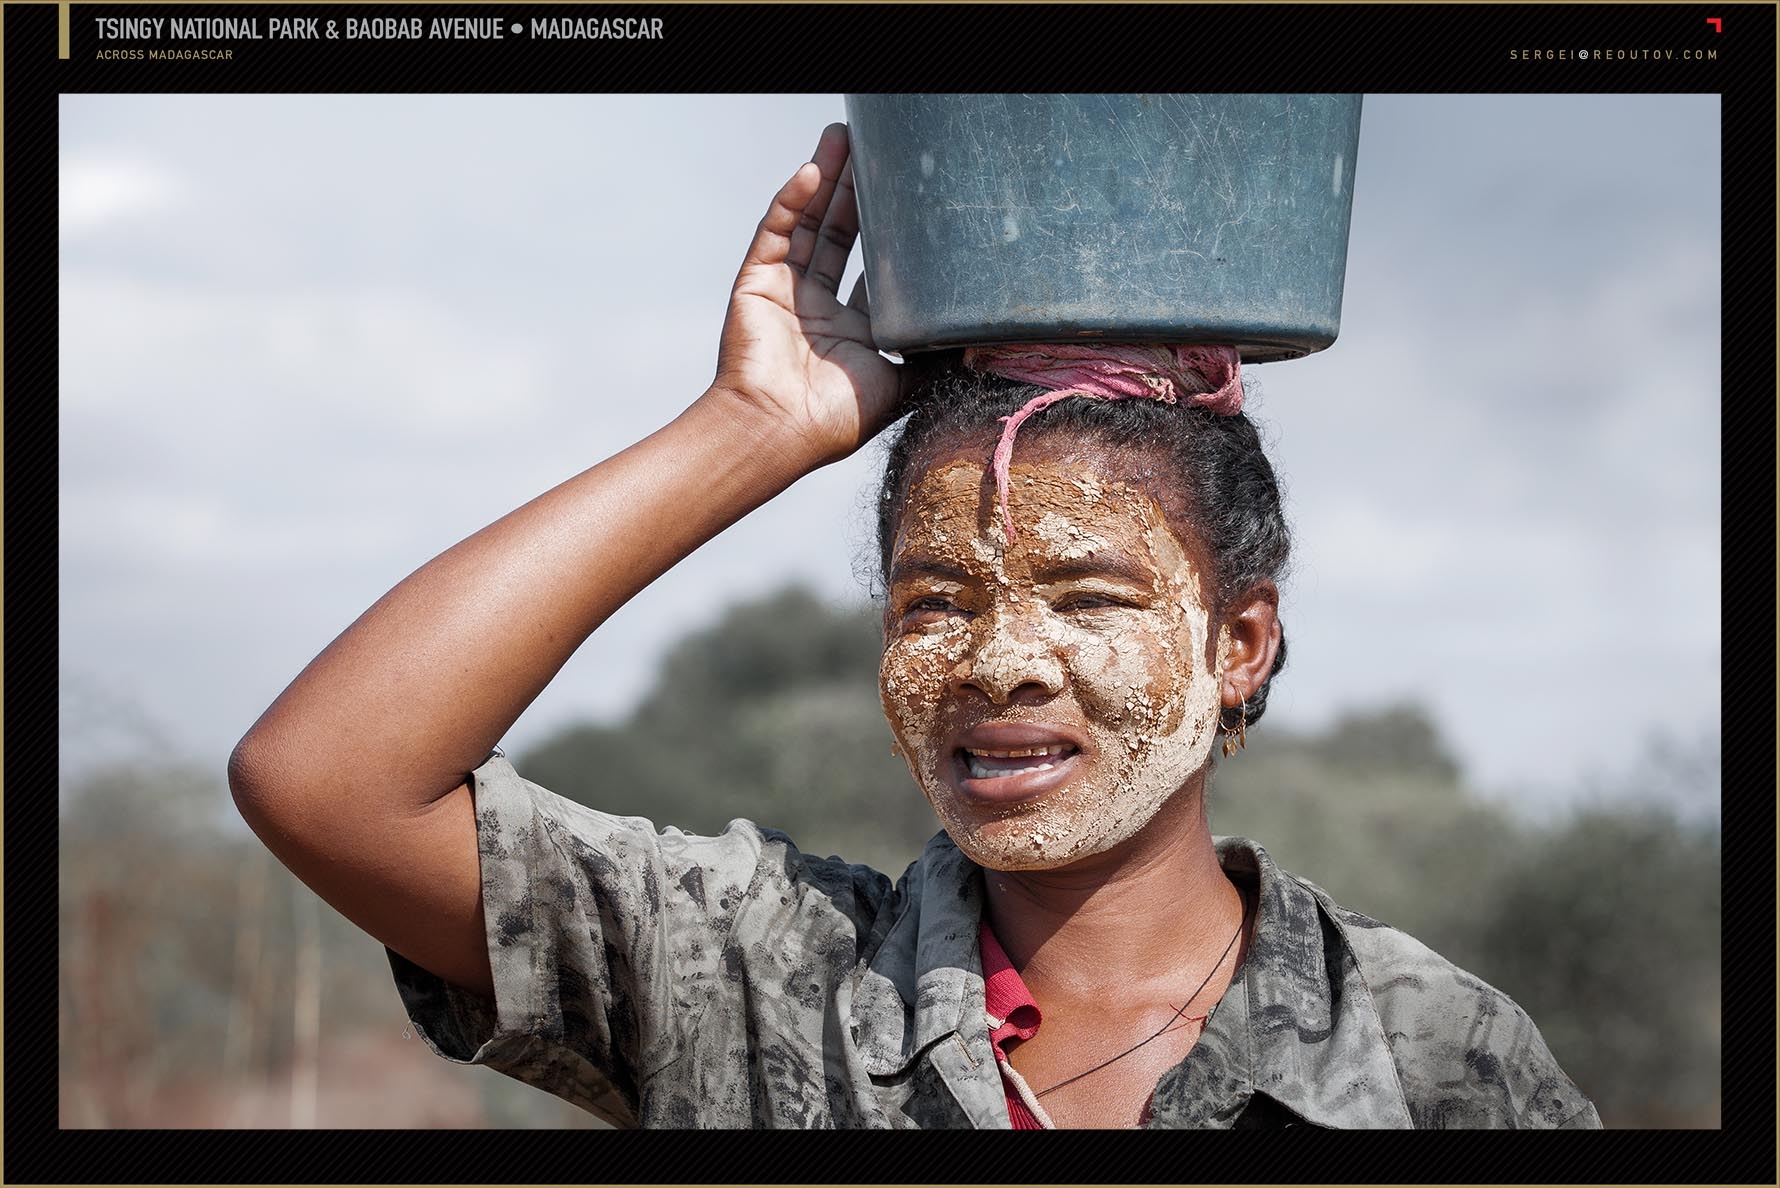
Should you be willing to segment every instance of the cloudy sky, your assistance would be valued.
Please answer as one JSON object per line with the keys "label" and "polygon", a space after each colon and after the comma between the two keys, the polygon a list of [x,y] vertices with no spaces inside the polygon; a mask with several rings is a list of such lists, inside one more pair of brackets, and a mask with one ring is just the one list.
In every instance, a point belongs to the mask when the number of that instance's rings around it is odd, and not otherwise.
{"label": "cloudy sky", "polygon": [[[299,668],[386,588],[452,542],[669,420],[709,383],[729,282],[764,203],[843,109],[841,97],[273,96],[63,96],[60,114],[60,630],[64,769],[145,741],[220,768],[232,743]],[[1268,718],[1309,728],[1352,708],[1414,698],[1431,707],[1475,781],[1529,806],[1550,806],[1621,784],[1657,736],[1693,745],[1716,737],[1719,719],[1719,118],[1715,96],[1367,97],[1340,340],[1323,355],[1253,369],[1297,536],[1284,610],[1293,663],[1276,684]],[[590,641],[509,735],[510,750],[577,718],[619,715],[645,685],[662,647],[733,600],[800,578],[838,600],[864,596],[856,574],[875,459],[865,454],[806,479],[658,582]]]}

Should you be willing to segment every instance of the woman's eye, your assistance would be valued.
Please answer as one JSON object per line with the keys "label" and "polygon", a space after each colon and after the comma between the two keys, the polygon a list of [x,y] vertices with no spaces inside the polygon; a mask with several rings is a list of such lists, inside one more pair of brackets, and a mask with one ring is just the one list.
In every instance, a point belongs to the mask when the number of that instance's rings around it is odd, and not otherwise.
{"label": "woman's eye", "polygon": [[1103,609],[1123,605],[1121,602],[1108,596],[1096,594],[1072,594],[1059,601],[1055,606],[1056,610],[1063,613],[1079,611]]}
{"label": "woman's eye", "polygon": [[925,596],[909,602],[903,614],[903,621],[906,626],[917,627],[942,621],[949,617],[968,613],[944,596]]}

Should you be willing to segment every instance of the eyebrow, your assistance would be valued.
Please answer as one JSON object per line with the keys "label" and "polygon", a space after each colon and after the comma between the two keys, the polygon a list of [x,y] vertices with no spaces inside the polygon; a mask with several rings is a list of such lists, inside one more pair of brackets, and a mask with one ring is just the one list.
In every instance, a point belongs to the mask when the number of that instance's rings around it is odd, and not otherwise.
{"label": "eyebrow", "polygon": [[[1153,569],[1122,553],[1110,550],[1097,552],[1089,557],[1062,559],[1037,566],[1032,576],[1038,584],[1093,578],[1110,578],[1145,588],[1153,586],[1156,576]],[[965,583],[976,580],[974,575],[947,560],[925,554],[915,554],[898,560],[893,565],[890,576],[891,584],[923,578],[937,578]]]}
{"label": "eyebrow", "polygon": [[923,577],[940,578],[965,583],[973,580],[973,575],[956,565],[936,557],[925,554],[916,554],[896,559],[892,566],[890,580],[892,584]]}
{"label": "eyebrow", "polygon": [[1099,551],[1088,557],[1065,559],[1036,565],[1033,576],[1035,581],[1042,583],[1100,577],[1110,577],[1148,588],[1154,584],[1156,577],[1153,569],[1122,553],[1114,551]]}

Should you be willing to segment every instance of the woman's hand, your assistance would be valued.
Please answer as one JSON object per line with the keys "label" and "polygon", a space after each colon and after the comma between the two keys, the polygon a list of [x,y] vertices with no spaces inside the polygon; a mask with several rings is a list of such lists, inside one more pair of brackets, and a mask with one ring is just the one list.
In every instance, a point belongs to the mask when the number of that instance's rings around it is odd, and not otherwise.
{"label": "woman's hand", "polygon": [[803,165],[779,191],[757,230],[733,288],[724,326],[712,396],[733,398],[743,410],[760,413],[770,439],[795,452],[799,464],[809,470],[849,455],[893,420],[901,403],[901,369],[883,358],[874,346],[862,279],[846,304],[838,299],[838,286],[859,230],[846,125],[836,123],[824,129],[811,162]]}

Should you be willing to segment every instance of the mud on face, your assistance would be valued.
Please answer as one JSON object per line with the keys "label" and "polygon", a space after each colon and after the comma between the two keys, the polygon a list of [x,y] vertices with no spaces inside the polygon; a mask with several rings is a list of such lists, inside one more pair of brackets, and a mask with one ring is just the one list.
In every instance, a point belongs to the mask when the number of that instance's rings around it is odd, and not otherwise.
{"label": "mud on face", "polygon": [[991,480],[977,461],[955,460],[929,468],[909,490],[892,556],[880,683],[883,706],[911,771],[955,843],[978,864],[1004,870],[1052,868],[1103,852],[1138,833],[1207,760],[1218,722],[1221,651],[1211,648],[1207,581],[1153,498],[1134,483],[1109,480],[1088,460],[1066,457],[1014,464],[1008,499],[1017,537],[1008,543],[999,529]]}

